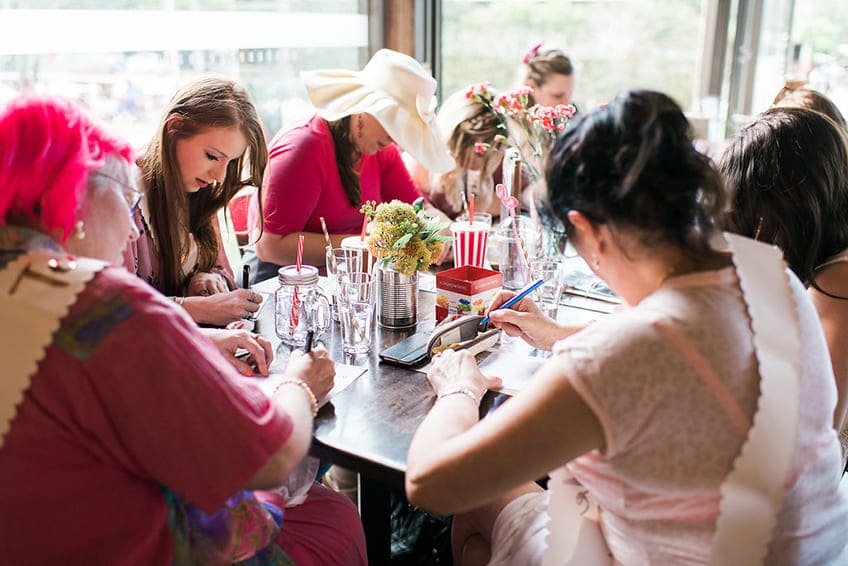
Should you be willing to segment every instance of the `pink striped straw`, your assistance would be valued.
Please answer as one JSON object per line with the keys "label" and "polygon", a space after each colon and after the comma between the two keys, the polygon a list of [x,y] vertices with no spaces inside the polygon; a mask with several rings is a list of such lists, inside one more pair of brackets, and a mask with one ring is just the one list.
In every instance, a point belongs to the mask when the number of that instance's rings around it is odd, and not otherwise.
{"label": "pink striped straw", "polygon": [[302,265],[302,260],[304,240],[304,235],[300,233],[298,240],[298,246],[297,251],[296,264],[297,272],[300,273]]}

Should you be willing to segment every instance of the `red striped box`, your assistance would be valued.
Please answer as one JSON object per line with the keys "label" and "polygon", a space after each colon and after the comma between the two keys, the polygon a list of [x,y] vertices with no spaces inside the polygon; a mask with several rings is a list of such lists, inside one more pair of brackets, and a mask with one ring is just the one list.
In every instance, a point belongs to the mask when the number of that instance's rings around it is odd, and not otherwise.
{"label": "red striped box", "polygon": [[435,316],[437,323],[450,315],[457,314],[484,314],[492,299],[501,288],[502,276],[500,272],[473,266],[464,266],[436,273],[436,297]]}

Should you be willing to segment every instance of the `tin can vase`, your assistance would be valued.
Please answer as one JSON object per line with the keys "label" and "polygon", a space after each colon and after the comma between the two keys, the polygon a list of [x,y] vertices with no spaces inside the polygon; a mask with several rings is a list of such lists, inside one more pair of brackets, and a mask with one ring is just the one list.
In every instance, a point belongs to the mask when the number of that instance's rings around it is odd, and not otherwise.
{"label": "tin can vase", "polygon": [[377,275],[378,291],[377,320],[382,327],[393,329],[399,329],[408,328],[416,325],[417,321],[418,292],[418,271],[413,272],[410,276],[403,274],[395,270],[392,264],[378,263],[375,270]]}

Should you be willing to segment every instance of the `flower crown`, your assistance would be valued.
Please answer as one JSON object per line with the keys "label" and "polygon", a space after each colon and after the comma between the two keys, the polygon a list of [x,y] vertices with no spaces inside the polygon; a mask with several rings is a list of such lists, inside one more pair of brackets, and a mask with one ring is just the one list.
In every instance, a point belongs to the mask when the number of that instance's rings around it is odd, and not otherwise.
{"label": "flower crown", "polygon": [[523,64],[528,64],[538,53],[541,47],[543,42],[539,42],[532,47],[530,49],[525,55],[523,59]]}

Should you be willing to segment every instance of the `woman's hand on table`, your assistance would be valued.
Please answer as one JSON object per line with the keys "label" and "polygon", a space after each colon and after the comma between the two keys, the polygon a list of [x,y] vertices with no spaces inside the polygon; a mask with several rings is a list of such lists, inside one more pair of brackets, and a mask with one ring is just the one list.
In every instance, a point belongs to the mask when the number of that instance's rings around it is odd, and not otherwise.
{"label": "woman's hand on table", "polygon": [[[269,373],[269,367],[273,359],[273,350],[270,342],[258,334],[242,330],[212,329],[200,329],[203,334],[209,337],[231,364],[243,375],[252,376],[255,368],[257,373],[267,377]],[[246,351],[246,355],[237,355],[239,350]]]}
{"label": "woman's hand on table", "polygon": [[479,400],[487,389],[497,389],[501,387],[502,381],[500,377],[487,377],[480,371],[473,354],[466,350],[458,350],[446,349],[434,357],[427,376],[437,396],[453,387],[464,386],[472,390]]}
{"label": "woman's hand on table", "polygon": [[187,296],[207,296],[221,293],[225,293],[229,291],[227,283],[223,277],[217,273],[199,272],[193,275],[188,284],[187,291]]}
{"label": "woman's hand on table", "polygon": [[318,401],[325,397],[334,386],[335,368],[334,363],[329,357],[327,350],[323,348],[317,347],[308,353],[297,350],[292,351],[285,370],[285,377],[300,379],[307,384]]}
{"label": "woman's hand on table", "polygon": [[494,297],[488,312],[491,322],[495,327],[503,330],[507,335],[520,337],[533,347],[542,350],[550,351],[555,342],[570,333],[553,320],[545,315],[531,299],[526,297],[511,307],[499,310],[494,310],[516,294],[509,291],[501,291]]}
{"label": "woman's hand on table", "polygon": [[222,326],[239,319],[249,317],[259,309],[263,299],[261,294],[247,289],[236,289],[236,290],[204,296],[188,297],[183,301],[183,305],[195,321],[199,323]]}

